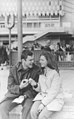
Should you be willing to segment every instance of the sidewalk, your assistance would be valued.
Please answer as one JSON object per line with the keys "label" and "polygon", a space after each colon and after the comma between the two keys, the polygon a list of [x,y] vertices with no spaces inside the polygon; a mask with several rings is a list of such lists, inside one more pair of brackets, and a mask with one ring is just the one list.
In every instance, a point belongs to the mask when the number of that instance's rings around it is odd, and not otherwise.
{"label": "sidewalk", "polygon": [[63,82],[61,83],[63,83],[62,87],[63,85],[63,90],[65,93],[66,101],[67,105],[72,106],[74,106],[74,70],[60,70],[60,74]]}
{"label": "sidewalk", "polygon": [[60,73],[63,83],[63,89],[66,90],[70,91],[74,91],[74,70],[66,70],[62,69],[61,68]]}

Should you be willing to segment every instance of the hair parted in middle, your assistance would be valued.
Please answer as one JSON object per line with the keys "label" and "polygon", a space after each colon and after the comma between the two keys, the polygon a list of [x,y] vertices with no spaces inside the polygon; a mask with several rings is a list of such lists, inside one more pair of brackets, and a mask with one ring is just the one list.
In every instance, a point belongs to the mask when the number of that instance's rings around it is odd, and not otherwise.
{"label": "hair parted in middle", "polygon": [[40,56],[44,56],[46,58],[47,62],[47,66],[52,69],[54,69],[58,72],[59,72],[58,65],[56,60],[54,54],[51,53],[47,51],[42,51],[40,55]]}

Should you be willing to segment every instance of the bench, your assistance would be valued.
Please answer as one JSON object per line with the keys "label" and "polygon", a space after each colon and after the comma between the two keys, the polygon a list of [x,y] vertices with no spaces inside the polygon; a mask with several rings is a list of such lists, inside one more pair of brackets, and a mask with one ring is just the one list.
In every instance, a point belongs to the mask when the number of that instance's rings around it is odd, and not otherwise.
{"label": "bench", "polygon": [[[65,103],[63,108],[60,112],[56,112],[52,115],[50,119],[74,119],[74,99],[71,97],[65,99]],[[22,119],[22,107],[23,106],[19,105],[13,109],[9,114],[9,119],[14,119],[12,118],[17,119]]]}
{"label": "bench", "polygon": [[14,108],[10,113],[9,111],[9,119],[22,119],[22,107],[23,106],[19,105],[18,106]]}
{"label": "bench", "polygon": [[[64,106],[62,110],[63,111],[57,112],[55,112],[51,117],[51,119],[74,119],[74,106]],[[9,117],[9,119],[22,119],[22,109],[20,105],[18,106],[10,112]]]}

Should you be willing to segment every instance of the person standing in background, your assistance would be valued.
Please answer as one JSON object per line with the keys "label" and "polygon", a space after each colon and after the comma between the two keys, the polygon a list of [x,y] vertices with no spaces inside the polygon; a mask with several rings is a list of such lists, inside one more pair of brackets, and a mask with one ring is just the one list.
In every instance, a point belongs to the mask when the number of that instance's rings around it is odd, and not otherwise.
{"label": "person standing in background", "polygon": [[6,64],[7,60],[8,62],[8,57],[6,49],[3,45],[3,42],[0,42],[0,66],[2,64]]}

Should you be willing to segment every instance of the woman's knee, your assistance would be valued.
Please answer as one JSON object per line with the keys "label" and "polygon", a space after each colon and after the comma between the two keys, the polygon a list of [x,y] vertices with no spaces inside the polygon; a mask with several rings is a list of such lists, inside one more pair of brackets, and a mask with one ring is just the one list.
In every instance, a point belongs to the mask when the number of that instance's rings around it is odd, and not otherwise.
{"label": "woman's knee", "polygon": [[30,113],[31,115],[35,115],[36,114],[36,110],[35,110],[32,108],[31,107]]}
{"label": "woman's knee", "polygon": [[48,112],[44,111],[40,113],[38,117],[38,119],[50,119],[51,116],[53,112],[47,111]]}
{"label": "woman's knee", "polygon": [[38,108],[40,104],[40,101],[35,101],[37,102],[34,102],[31,108],[30,113],[32,119],[37,119],[38,113]]}
{"label": "woman's knee", "polygon": [[31,108],[30,112],[31,118],[35,118],[34,119],[37,117],[37,110],[36,110],[33,108]]}

